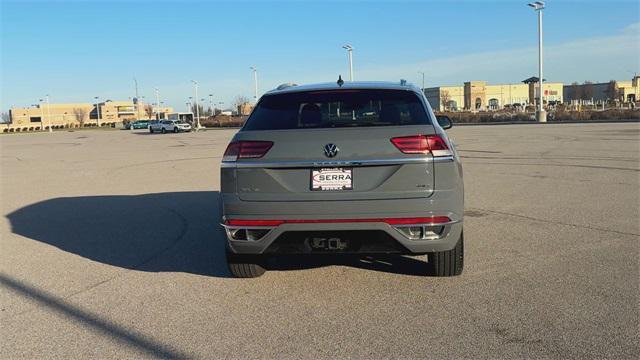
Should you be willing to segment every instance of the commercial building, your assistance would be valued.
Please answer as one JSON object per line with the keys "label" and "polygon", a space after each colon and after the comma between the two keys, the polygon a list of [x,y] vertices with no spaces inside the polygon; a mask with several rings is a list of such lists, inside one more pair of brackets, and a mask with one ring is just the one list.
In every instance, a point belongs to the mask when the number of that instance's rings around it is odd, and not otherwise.
{"label": "commercial building", "polygon": [[241,116],[246,116],[250,115],[254,107],[254,105],[250,103],[244,103],[237,106],[237,114]]}
{"label": "commercial building", "polygon": [[619,81],[613,80],[609,82],[601,83],[591,83],[587,82],[583,84],[573,84],[564,86],[563,95],[566,103],[573,104],[582,103],[595,104],[611,102],[626,103],[634,103],[640,100],[640,76],[635,76],[631,81]]}
{"label": "commercial building", "polygon": [[[508,106],[524,106],[536,103],[538,96],[537,78],[530,78],[519,84],[511,84],[489,85],[484,81],[473,81],[465,82],[463,86],[447,86],[427,88],[424,91],[429,102],[435,111],[453,111],[462,110],[479,111],[498,110]],[[563,83],[545,83],[543,84],[544,98],[546,102],[563,102]]]}
{"label": "commercial building", "polygon": [[[538,103],[538,77],[532,77],[517,84],[509,84],[489,85],[484,81],[472,81],[466,82],[461,86],[443,86],[424,89],[426,97],[435,111],[457,111],[461,110],[474,111],[489,111],[502,109],[506,106],[517,106],[521,108]],[[624,103],[634,103],[640,100],[640,76],[635,76],[631,81],[612,81],[604,83],[592,83],[565,85],[561,83],[544,82],[543,87],[545,104],[557,104],[561,103],[572,104],[579,103],[584,104],[613,102]]]}
{"label": "commercial building", "polygon": [[174,112],[171,107],[162,107],[158,108],[141,102],[127,101],[114,101],[109,100],[97,104],[85,103],[48,104],[43,102],[26,108],[13,108],[9,110],[10,118],[10,124],[0,124],[0,129],[17,129],[17,131],[48,129],[48,127],[57,128],[89,126],[102,126],[116,124],[125,121],[140,119],[164,118],[166,114]]}

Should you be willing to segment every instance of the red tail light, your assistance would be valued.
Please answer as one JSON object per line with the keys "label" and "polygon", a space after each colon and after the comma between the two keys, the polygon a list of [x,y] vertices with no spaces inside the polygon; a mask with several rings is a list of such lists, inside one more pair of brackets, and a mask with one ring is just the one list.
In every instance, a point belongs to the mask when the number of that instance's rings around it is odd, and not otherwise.
{"label": "red tail light", "polygon": [[356,219],[297,219],[275,220],[243,220],[231,219],[227,220],[226,224],[232,226],[278,226],[284,224],[301,224],[336,223],[359,223],[382,222],[392,225],[426,224],[438,224],[447,223],[452,220],[446,216],[434,216],[432,217],[402,218],[378,218]]}
{"label": "red tail light", "polygon": [[223,157],[223,161],[236,161],[237,159],[250,158],[260,158],[264,156],[270,149],[273,145],[273,142],[269,141],[237,141],[229,144],[225,152]]}
{"label": "red tail light", "polygon": [[414,135],[412,136],[400,137],[392,138],[391,141],[400,151],[406,154],[427,154],[431,153],[434,157],[449,156],[453,155],[452,151],[449,148],[443,138],[438,135]]}
{"label": "red tail light", "polygon": [[401,137],[392,138],[391,141],[398,149],[404,153],[409,154],[429,154],[429,148],[428,143],[426,137],[421,135],[417,135],[413,136]]}

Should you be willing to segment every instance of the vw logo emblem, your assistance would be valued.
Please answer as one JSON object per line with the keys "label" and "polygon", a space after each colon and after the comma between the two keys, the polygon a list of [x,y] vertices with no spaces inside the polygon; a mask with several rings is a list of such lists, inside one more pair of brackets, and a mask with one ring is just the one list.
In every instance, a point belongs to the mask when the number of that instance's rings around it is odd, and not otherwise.
{"label": "vw logo emblem", "polygon": [[339,151],[339,149],[335,144],[331,143],[324,145],[324,152],[326,156],[331,158],[336,156]]}

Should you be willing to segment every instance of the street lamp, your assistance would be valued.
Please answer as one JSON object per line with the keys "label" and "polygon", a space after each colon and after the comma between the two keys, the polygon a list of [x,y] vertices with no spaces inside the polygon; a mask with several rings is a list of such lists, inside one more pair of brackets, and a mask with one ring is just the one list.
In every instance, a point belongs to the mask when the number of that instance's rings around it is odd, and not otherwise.
{"label": "street lamp", "polygon": [[158,120],[160,119],[159,114],[160,107],[159,94],[159,90],[156,86],[154,89],[155,90],[156,98],[156,120]]}
{"label": "street lamp", "polygon": [[96,122],[98,127],[100,126],[100,122],[99,124],[100,118],[100,111],[99,100],[98,102],[99,97],[97,96],[95,96],[94,99],[96,100],[97,118]]}
{"label": "street lamp", "polygon": [[214,116],[215,114],[215,108],[213,104],[213,94],[209,94],[208,96],[209,96],[211,111],[211,116]]}
{"label": "street lamp", "polygon": [[422,75],[422,91],[424,94],[425,90],[425,73],[421,71],[417,72]]}
{"label": "street lamp", "polygon": [[545,3],[541,1],[536,1],[527,5],[531,7],[538,13],[538,61],[539,73],[538,86],[539,90],[538,97],[538,105],[536,113],[536,118],[538,122],[546,122],[546,113],[543,107],[543,46],[542,23],[543,10],[545,7]]}
{"label": "street lamp", "polygon": [[198,82],[194,80],[192,80],[193,85],[194,84],[195,93],[194,102],[195,100],[196,113],[197,125],[196,130],[197,132],[200,128],[200,116],[198,102]]}
{"label": "street lamp", "polygon": [[47,105],[47,116],[49,120],[49,131],[51,134],[52,130],[51,118],[50,107],[49,96],[48,93],[45,97]]}
{"label": "street lamp", "polygon": [[351,45],[347,44],[343,46],[342,47],[342,48],[347,50],[348,51],[349,67],[349,75],[350,81],[354,81],[353,72],[353,65],[352,56],[353,48]]}
{"label": "street lamp", "polygon": [[253,70],[254,80],[254,85],[255,89],[254,90],[254,101],[257,102],[258,92],[258,84],[257,73],[257,69],[253,66],[251,66],[250,69]]}
{"label": "street lamp", "polygon": [[204,109],[205,98],[201,98],[200,101],[202,105],[201,105],[203,108],[203,116],[206,116],[206,111]]}
{"label": "street lamp", "polygon": [[43,103],[44,99],[39,99],[39,105],[41,116],[41,130],[44,131],[45,129],[44,122],[44,118]]}

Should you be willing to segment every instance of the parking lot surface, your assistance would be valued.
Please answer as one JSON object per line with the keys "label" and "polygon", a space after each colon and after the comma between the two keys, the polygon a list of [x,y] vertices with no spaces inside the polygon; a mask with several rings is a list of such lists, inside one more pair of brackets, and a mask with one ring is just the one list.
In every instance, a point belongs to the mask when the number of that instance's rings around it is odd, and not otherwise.
{"label": "parking lot surface", "polygon": [[225,147],[236,130],[217,130],[195,133],[153,135],[140,131],[84,131],[0,136],[3,219],[0,225],[0,358],[137,358],[141,357],[184,358],[501,358],[525,357],[582,358],[637,358],[639,352],[640,124],[619,124],[521,125],[455,127],[449,131],[463,158],[466,185],[465,270],[459,278],[435,278],[424,275],[424,257],[336,258],[282,258],[272,262],[266,276],[247,280],[231,278],[225,266],[224,241],[218,228],[219,206],[218,166]]}

